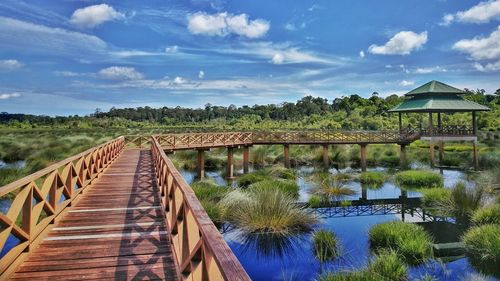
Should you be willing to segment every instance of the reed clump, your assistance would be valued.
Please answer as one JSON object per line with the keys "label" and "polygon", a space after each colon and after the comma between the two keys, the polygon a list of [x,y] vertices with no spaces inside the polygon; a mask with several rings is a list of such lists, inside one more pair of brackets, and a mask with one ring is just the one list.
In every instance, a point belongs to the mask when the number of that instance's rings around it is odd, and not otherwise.
{"label": "reed clump", "polygon": [[443,178],[438,174],[433,172],[421,170],[408,170],[406,171],[398,172],[395,176],[395,180],[399,185],[403,187],[414,188],[422,188],[443,187]]}
{"label": "reed clump", "polygon": [[471,220],[475,225],[493,224],[497,224],[500,225],[500,204],[492,204],[494,205],[487,206],[476,210],[473,214]]}
{"label": "reed clump", "polygon": [[462,238],[466,248],[466,254],[469,258],[474,266],[479,268],[483,272],[494,275],[498,277],[500,276],[500,269],[497,264],[500,264],[500,225],[496,224],[487,224],[485,225],[477,226],[470,229],[466,232]]}

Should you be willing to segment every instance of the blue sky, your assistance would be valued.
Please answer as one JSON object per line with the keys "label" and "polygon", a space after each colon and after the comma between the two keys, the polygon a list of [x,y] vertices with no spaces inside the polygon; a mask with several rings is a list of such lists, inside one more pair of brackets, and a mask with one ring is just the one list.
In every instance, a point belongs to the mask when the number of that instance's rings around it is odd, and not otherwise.
{"label": "blue sky", "polygon": [[165,106],[201,107],[208,103],[220,105],[264,104],[298,100],[307,94],[330,99],[344,95],[355,94],[370,96],[375,90],[382,96],[404,93],[419,85],[434,79],[462,88],[483,88],[491,93],[500,87],[500,1],[409,1],[393,0],[295,1],[285,0],[263,1],[186,0],[178,1],[111,1],[41,0],[37,1],[1,0],[0,5],[0,111],[54,115],[88,114],[99,108],[106,110],[112,107]]}

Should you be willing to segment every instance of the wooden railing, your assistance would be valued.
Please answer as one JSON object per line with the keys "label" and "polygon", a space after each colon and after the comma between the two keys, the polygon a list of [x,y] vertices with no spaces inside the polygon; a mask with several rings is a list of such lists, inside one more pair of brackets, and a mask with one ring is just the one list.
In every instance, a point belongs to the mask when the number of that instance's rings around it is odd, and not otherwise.
{"label": "wooden railing", "polygon": [[178,133],[158,135],[154,136],[162,147],[167,150],[195,148],[204,148],[228,146],[234,146],[260,144],[351,144],[374,143],[408,143],[418,138],[418,133],[411,131],[401,130],[403,131],[297,131],[283,132],[279,131],[275,132],[267,131],[246,132],[204,133],[188,133],[184,134]]}
{"label": "wooden railing", "polygon": [[124,136],[125,144],[128,147],[139,147],[137,148],[149,147],[150,145],[150,138],[149,136],[141,135],[126,135]]}
{"label": "wooden railing", "polygon": [[[184,280],[251,280],[224,240],[222,236],[212,222],[196,197],[193,191],[166,155],[157,139],[151,137],[151,146],[156,172],[157,182],[161,191],[163,209],[171,236],[172,242],[178,268]],[[210,140],[218,142],[216,138]]]}
{"label": "wooden railing", "polygon": [[9,271],[21,261],[23,254],[29,252],[47,232],[56,219],[77,197],[120,153],[124,146],[124,138],[120,137],[113,140],[52,165],[35,173],[0,188],[0,199],[7,200],[13,198],[9,208],[0,214],[0,247],[2,254],[0,261],[0,279],[7,275]]}

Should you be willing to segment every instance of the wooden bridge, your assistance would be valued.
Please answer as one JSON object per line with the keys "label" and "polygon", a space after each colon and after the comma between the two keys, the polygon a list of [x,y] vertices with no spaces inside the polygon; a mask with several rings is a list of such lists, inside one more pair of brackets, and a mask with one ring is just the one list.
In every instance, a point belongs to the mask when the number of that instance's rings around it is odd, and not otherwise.
{"label": "wooden bridge", "polygon": [[284,158],[286,167],[290,165],[289,144],[315,144],[323,146],[325,164],[328,160],[328,146],[334,144],[360,144],[362,170],[366,168],[366,145],[374,143],[392,143],[401,145],[401,158],[404,162],[404,147],[420,137],[420,133],[410,130],[399,131],[357,132],[334,131],[330,132],[247,132],[196,133],[155,135],[151,137],[135,136],[118,138],[69,158],[0,188],[0,197],[10,203],[0,214],[0,279],[39,280],[111,279],[208,280],[249,280],[248,276],[202,207],[192,190],[171,162],[166,153],[181,149],[198,149],[198,169],[200,178],[204,173],[204,150],[216,147],[228,147],[228,176],[233,177],[233,149],[242,147],[244,171],[248,171],[249,147],[253,145],[279,144],[284,146]]}

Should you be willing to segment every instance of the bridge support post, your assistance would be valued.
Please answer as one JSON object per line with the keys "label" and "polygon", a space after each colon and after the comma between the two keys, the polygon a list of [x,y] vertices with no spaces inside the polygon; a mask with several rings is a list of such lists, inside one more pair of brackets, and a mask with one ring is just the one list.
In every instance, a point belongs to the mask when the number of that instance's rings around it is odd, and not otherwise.
{"label": "bridge support post", "polygon": [[203,179],[205,175],[205,162],[204,151],[203,149],[199,149],[198,151],[197,149],[197,178],[199,179]]}
{"label": "bridge support post", "polygon": [[473,142],[473,165],[475,170],[478,170],[479,166],[478,152],[477,145],[477,140],[476,140],[474,141]]}
{"label": "bridge support post", "polygon": [[323,154],[322,152],[323,163],[326,169],[327,168],[328,168],[330,164],[329,153],[329,145],[327,144],[323,144]]}
{"label": "bridge support post", "polygon": [[290,164],[289,151],[289,144],[285,144],[284,147],[284,164],[285,168],[290,168]]}
{"label": "bridge support post", "polygon": [[431,141],[429,141],[429,153],[430,165],[432,168],[435,167],[435,160],[434,147],[434,143],[431,139]]}
{"label": "bridge support post", "polygon": [[249,171],[249,146],[243,146],[243,170],[244,174],[247,174]]}
{"label": "bridge support post", "polygon": [[233,147],[228,147],[227,150],[227,178],[230,179],[234,179],[234,171],[233,154]]}
{"label": "bridge support post", "polygon": [[361,192],[362,197],[359,199],[366,200],[367,200],[367,188],[362,186],[362,194]]}
{"label": "bridge support post", "polygon": [[367,144],[360,144],[360,163],[361,169],[363,172],[366,171],[367,165],[367,159],[366,152]]}
{"label": "bridge support post", "polygon": [[406,167],[406,146],[405,144],[401,144],[400,147],[400,166],[402,169]]}

